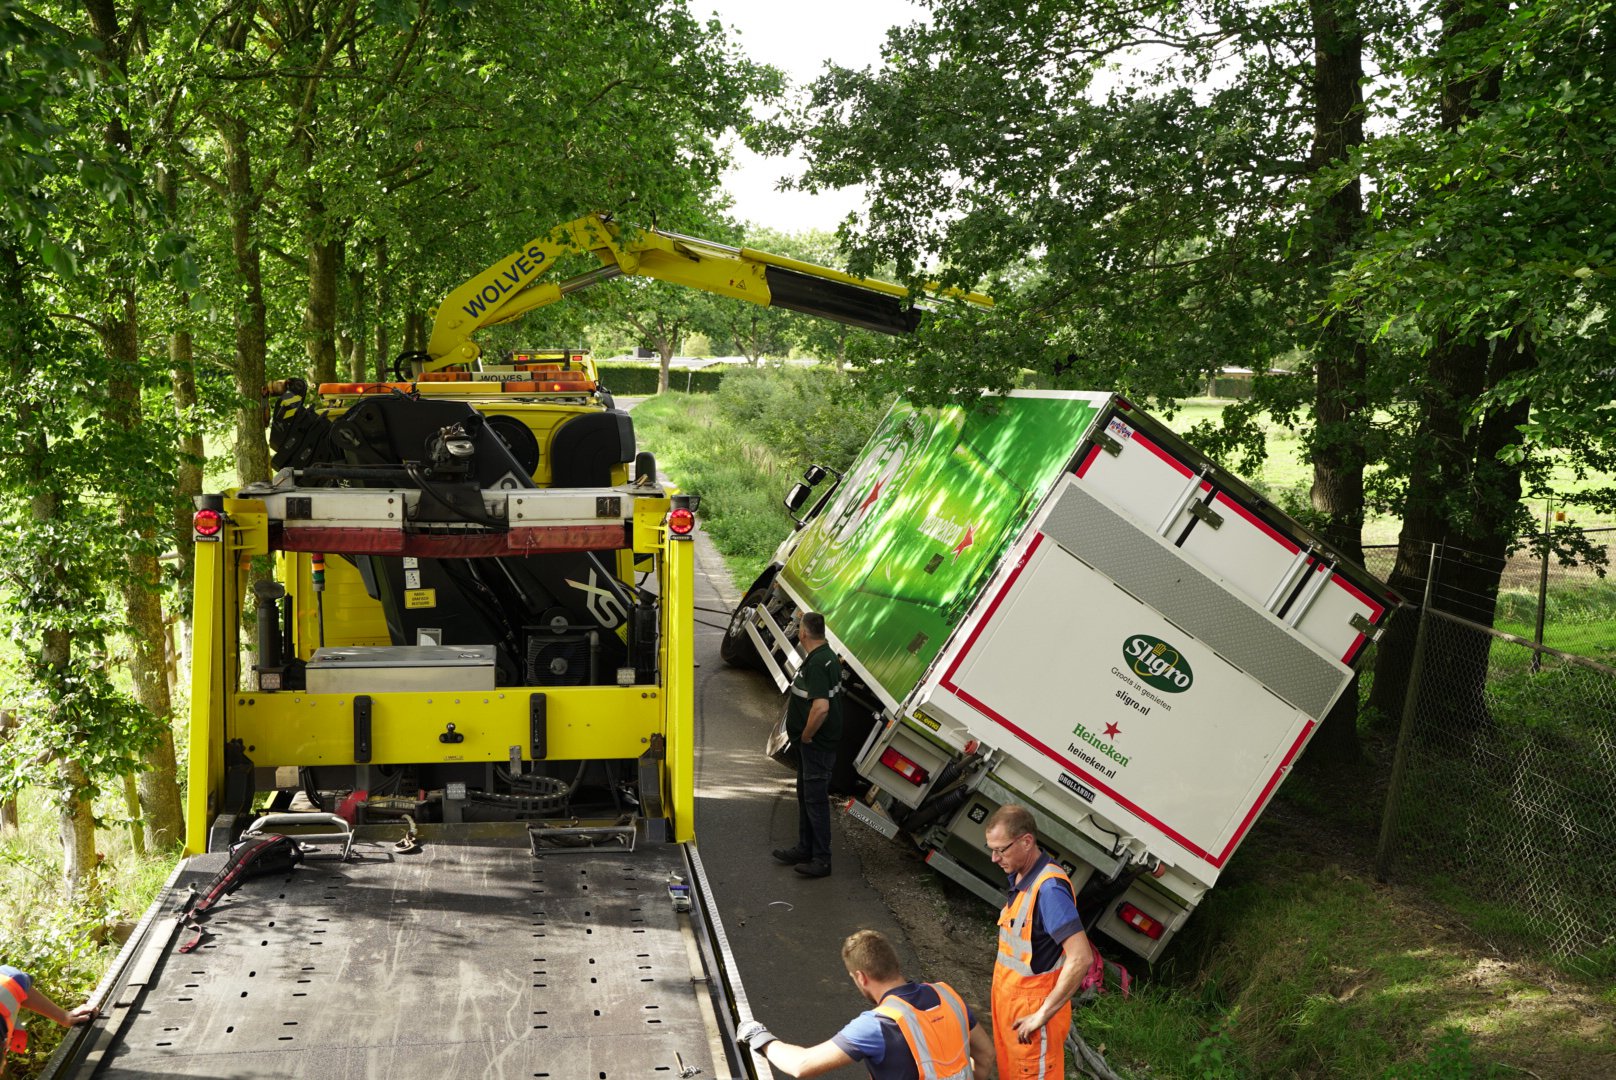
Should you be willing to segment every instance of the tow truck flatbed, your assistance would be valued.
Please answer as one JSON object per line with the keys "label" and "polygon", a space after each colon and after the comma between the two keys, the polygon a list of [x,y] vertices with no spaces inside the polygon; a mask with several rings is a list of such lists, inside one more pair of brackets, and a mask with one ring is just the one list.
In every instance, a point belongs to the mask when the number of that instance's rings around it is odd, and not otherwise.
{"label": "tow truck flatbed", "polygon": [[[173,917],[194,884],[200,887],[221,867],[224,855],[200,855],[181,865],[114,967],[118,981],[98,991],[105,1018],[65,1044],[46,1070],[49,1076],[141,1077],[496,1078],[722,1077],[742,1074],[739,1063],[726,1061],[728,997],[741,994],[694,845],[647,843],[612,849],[530,851],[527,832],[518,825],[422,826],[423,849],[404,855],[392,850],[398,827],[362,830],[349,862],[311,860],[291,871],[249,880],[202,921],[204,935],[191,953],[178,950],[198,935]],[[677,875],[706,917],[675,909],[668,886]]]}

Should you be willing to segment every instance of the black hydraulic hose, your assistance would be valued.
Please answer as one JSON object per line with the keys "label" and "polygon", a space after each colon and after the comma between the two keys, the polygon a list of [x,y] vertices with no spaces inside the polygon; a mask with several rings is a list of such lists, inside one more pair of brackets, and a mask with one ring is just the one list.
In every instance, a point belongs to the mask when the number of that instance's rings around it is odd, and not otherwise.
{"label": "black hydraulic hose", "polygon": [[465,520],[491,528],[502,529],[507,528],[507,523],[499,519],[484,514],[480,515],[466,510],[453,504],[437,492],[415,463],[405,463],[405,469],[408,476],[418,487],[423,495],[451,513]]}
{"label": "black hydraulic hose", "polygon": [[970,791],[962,786],[948,791],[924,804],[899,821],[900,826],[912,835],[917,835],[923,832],[945,814],[951,814],[969,798]]}

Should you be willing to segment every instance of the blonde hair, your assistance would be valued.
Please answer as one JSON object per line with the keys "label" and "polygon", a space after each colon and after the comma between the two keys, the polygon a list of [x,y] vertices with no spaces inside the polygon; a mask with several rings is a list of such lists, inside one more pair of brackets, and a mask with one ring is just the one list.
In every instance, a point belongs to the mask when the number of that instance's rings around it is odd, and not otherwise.
{"label": "blonde hair", "polygon": [[878,931],[866,929],[856,932],[847,938],[842,948],[842,958],[848,972],[862,971],[870,980],[881,982],[900,977],[901,965],[895,950],[889,941]]}
{"label": "blonde hair", "polygon": [[1009,840],[1014,840],[1025,834],[1036,834],[1036,822],[1032,814],[1025,807],[1014,804],[1002,805],[990,815],[985,824],[985,830],[998,827],[1004,830]]}

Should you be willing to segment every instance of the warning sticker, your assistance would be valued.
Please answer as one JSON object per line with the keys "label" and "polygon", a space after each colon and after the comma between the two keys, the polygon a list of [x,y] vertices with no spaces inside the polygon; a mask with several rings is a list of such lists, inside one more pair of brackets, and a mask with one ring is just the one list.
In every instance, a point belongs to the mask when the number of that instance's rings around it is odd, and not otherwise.
{"label": "warning sticker", "polygon": [[404,569],[404,585],[407,590],[419,590],[421,587],[421,572],[417,569]]}
{"label": "warning sticker", "polygon": [[432,608],[436,607],[435,588],[407,590],[404,595],[406,609]]}

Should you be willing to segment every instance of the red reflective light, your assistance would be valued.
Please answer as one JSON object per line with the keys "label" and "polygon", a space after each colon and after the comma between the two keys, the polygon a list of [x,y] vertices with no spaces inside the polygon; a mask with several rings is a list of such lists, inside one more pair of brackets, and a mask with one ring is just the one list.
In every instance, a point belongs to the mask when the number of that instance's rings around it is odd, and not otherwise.
{"label": "red reflective light", "polygon": [[583,360],[583,356],[580,354],[574,354],[570,357],[572,362],[581,364]]}
{"label": "red reflective light", "polygon": [[1159,940],[1165,930],[1164,923],[1148,915],[1131,903],[1124,902],[1117,908],[1117,916],[1124,924],[1154,940]]}
{"label": "red reflective light", "polygon": [[688,535],[693,531],[695,523],[695,515],[690,509],[680,507],[671,511],[668,516],[667,523],[669,531],[678,536]]}
{"label": "red reflective light", "polygon": [[224,516],[220,511],[209,509],[195,511],[193,519],[193,529],[198,536],[211,537],[218,535],[222,530],[224,523]]}
{"label": "red reflective light", "polygon": [[929,776],[929,772],[895,749],[890,747],[883,752],[880,760],[881,764],[917,786],[925,782]]}

